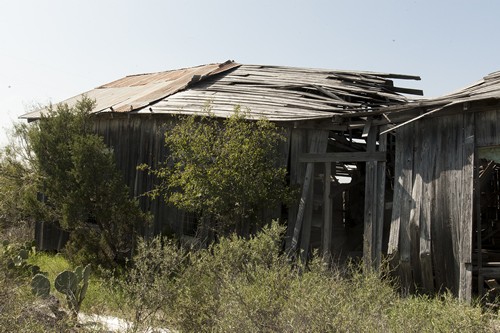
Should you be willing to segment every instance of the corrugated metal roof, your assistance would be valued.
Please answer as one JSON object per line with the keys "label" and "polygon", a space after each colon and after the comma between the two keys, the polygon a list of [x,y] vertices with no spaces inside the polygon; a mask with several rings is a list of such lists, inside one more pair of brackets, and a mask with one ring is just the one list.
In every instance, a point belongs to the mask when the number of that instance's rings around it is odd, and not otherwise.
{"label": "corrugated metal roof", "polygon": [[[214,64],[166,72],[128,76],[124,78],[101,86],[86,93],[88,97],[96,99],[97,104],[95,112],[121,112],[167,114],[199,114],[209,106],[215,116],[228,117],[237,105],[244,109],[248,118],[258,118],[265,117],[273,121],[292,121],[323,118],[329,118],[333,115],[373,109],[406,103],[407,99],[399,93],[423,94],[420,90],[415,90],[395,87],[392,79],[407,79],[420,80],[417,76],[383,73],[352,71],[340,71],[276,66],[240,65],[229,61],[222,64]],[[71,104],[82,97],[79,95],[63,102]],[[39,114],[27,114],[22,117],[30,119],[37,118]]]}
{"label": "corrugated metal roof", "polygon": [[[128,112],[143,108],[161,99],[184,89],[189,85],[204,79],[212,75],[218,74],[240,65],[231,61],[218,64],[210,64],[194,67],[155,73],[132,75],[123,78],[98,87],[94,89],[60,102],[72,105],[84,95],[96,101],[94,113],[105,112]],[[21,118],[30,119],[38,119],[43,109],[22,115]]]}

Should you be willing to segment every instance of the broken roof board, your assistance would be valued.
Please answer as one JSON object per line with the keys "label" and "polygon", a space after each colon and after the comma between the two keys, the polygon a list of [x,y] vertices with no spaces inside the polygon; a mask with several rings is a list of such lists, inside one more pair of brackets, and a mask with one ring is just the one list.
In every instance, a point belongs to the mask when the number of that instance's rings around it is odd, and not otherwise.
{"label": "broken roof board", "polygon": [[[245,116],[252,119],[265,117],[273,121],[290,121],[329,118],[336,114],[383,107],[407,102],[406,98],[397,92],[402,90],[413,91],[409,89],[395,87],[391,78],[420,80],[418,76],[369,72],[339,71],[275,66],[241,65],[229,61],[221,64],[214,64],[158,73],[129,76],[101,86],[84,94],[98,102],[94,113],[106,112],[158,113],[163,114],[199,114],[209,105],[215,116],[226,117],[232,114],[235,106],[239,105],[246,111]],[[40,112],[36,111],[25,115],[21,118],[35,119],[40,117]],[[83,94],[62,102],[70,104],[81,98]],[[412,93],[421,94],[420,90]]]}
{"label": "broken roof board", "polygon": [[[457,104],[466,103],[490,99],[500,99],[500,71],[496,71],[486,76],[482,79],[466,87],[452,93],[434,98],[415,100],[417,101],[411,101],[405,104],[390,106],[373,113],[373,115],[380,114],[390,115],[397,113],[399,119],[404,119],[403,115],[417,109],[423,109],[433,113]],[[361,112],[354,112],[349,114],[341,115],[342,118],[360,117],[369,116],[369,113],[363,111]]]}

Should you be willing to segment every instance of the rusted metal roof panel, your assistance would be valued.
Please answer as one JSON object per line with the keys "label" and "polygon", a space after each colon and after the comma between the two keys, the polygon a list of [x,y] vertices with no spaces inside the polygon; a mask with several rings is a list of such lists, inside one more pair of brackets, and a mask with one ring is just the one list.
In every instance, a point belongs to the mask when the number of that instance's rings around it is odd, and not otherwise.
{"label": "rusted metal roof panel", "polygon": [[[211,64],[163,72],[143,74],[127,76],[123,78],[98,87],[94,89],[61,102],[72,105],[84,95],[96,101],[95,113],[108,111],[113,112],[130,112],[147,106],[165,97],[187,88],[191,84],[201,81],[212,75],[218,74],[239,66],[240,65],[232,61],[218,64]],[[40,111],[36,111],[24,115],[20,118],[32,119],[40,117]]]}

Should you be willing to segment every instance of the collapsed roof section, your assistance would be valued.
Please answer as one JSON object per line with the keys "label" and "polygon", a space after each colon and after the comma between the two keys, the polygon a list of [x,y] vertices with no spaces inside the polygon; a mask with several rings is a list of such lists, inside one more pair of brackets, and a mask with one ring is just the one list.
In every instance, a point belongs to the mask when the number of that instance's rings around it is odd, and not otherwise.
{"label": "collapsed roof section", "polygon": [[[407,98],[401,94],[422,95],[422,91],[394,86],[393,79],[420,80],[418,76],[356,71],[341,71],[275,66],[249,65],[241,65],[231,61],[218,64],[212,64],[163,72],[129,76],[98,87],[83,94],[73,97],[62,102],[72,105],[84,95],[96,101],[95,113],[200,114],[209,108],[216,117],[229,117],[237,104],[245,111],[245,115],[251,119],[266,118],[272,121],[294,121],[330,118],[335,115],[371,110],[407,103]],[[21,116],[32,121],[39,118],[44,110],[38,110]]]}
{"label": "collapsed roof section", "polygon": [[369,112],[365,110],[339,115],[336,119],[336,123],[344,123],[355,124],[358,120],[362,123],[366,123],[367,117],[378,118],[378,124],[390,124],[389,128],[381,133],[389,132],[423,118],[442,114],[444,110],[450,110],[450,108],[459,105],[464,105],[460,110],[467,111],[470,103],[485,101],[496,103],[500,100],[500,71],[496,71],[486,76],[482,79],[462,89],[439,97],[433,98],[416,100],[401,104],[389,106],[385,108],[376,110]]}

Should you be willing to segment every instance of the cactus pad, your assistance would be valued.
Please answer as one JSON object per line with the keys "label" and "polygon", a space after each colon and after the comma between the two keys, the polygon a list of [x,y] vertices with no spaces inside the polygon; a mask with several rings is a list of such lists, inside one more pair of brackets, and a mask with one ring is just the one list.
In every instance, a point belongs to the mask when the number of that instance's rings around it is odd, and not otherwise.
{"label": "cactus pad", "polygon": [[48,278],[41,274],[36,274],[32,279],[31,283],[32,293],[36,295],[45,298],[49,296],[51,287]]}

